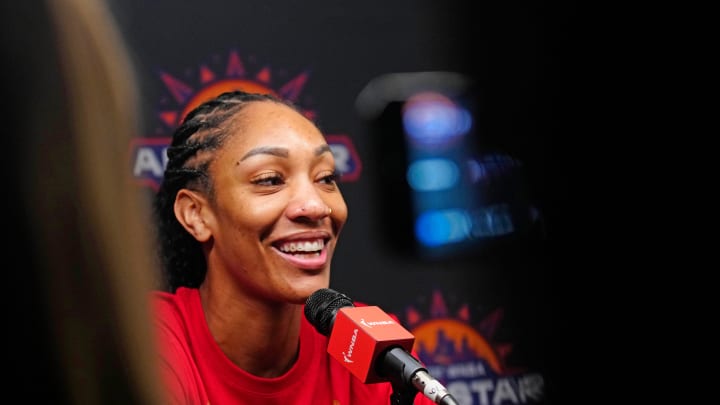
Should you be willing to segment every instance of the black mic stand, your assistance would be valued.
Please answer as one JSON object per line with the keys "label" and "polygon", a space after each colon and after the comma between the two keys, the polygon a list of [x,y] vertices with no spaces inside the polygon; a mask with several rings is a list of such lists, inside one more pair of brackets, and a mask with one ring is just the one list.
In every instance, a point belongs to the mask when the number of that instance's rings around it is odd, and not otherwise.
{"label": "black mic stand", "polygon": [[390,398],[392,405],[412,405],[417,394],[418,390],[411,386],[408,386],[404,384],[400,384],[392,383],[393,391]]}
{"label": "black mic stand", "polygon": [[414,374],[419,370],[425,370],[419,361],[410,355],[402,348],[398,346],[385,350],[380,356],[377,364],[383,364],[383,370],[379,370],[379,374],[384,375],[381,371],[385,371],[385,377],[390,381],[393,391],[391,397],[391,405],[412,405],[416,396],[419,391],[414,385],[410,383]]}
{"label": "black mic stand", "polygon": [[457,401],[451,396],[443,386],[429,375],[423,365],[415,358],[400,347],[394,347],[383,352],[377,364],[383,364],[382,371],[387,371],[385,376],[390,382],[393,389],[391,396],[391,405],[412,405],[416,395],[421,391],[437,404],[448,405],[458,405]]}

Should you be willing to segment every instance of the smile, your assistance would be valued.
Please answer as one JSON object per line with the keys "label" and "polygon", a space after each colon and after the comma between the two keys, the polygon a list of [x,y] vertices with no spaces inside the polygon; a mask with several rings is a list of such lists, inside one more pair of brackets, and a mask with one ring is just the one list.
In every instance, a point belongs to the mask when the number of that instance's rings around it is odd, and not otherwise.
{"label": "smile", "polygon": [[281,253],[282,257],[296,267],[307,270],[318,270],[323,269],[327,265],[328,255],[326,241],[321,237],[316,239],[309,239],[283,242],[275,245],[275,249]]}
{"label": "smile", "polygon": [[286,242],[278,246],[278,249],[284,253],[291,253],[289,254],[297,253],[304,254],[311,253],[315,253],[319,255],[321,250],[324,248],[325,244],[323,238],[312,241]]}

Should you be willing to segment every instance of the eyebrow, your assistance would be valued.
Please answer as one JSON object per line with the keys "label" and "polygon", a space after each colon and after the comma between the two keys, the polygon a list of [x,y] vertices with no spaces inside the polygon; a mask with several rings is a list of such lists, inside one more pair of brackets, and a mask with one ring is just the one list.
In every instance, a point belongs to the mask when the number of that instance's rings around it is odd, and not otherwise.
{"label": "eyebrow", "polygon": [[288,157],[289,153],[288,149],[284,148],[276,147],[259,147],[251,150],[244,155],[240,160],[240,162],[252,156],[260,154],[268,154],[280,157]]}
{"label": "eyebrow", "polygon": [[320,156],[322,154],[326,152],[331,152],[331,150],[328,144],[324,144],[316,148],[315,153],[316,156]]}
{"label": "eyebrow", "polygon": [[[252,156],[260,154],[267,154],[287,158],[289,155],[289,151],[287,148],[267,146],[255,148],[246,153],[240,160],[240,162]],[[326,152],[332,152],[328,144],[323,144],[315,149],[315,156],[318,156]]]}

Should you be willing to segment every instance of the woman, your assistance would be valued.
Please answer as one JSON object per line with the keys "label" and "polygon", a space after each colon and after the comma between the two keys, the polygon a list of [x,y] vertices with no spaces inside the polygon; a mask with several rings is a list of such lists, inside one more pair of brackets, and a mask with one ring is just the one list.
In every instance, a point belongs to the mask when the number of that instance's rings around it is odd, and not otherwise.
{"label": "woman", "polygon": [[[363,384],[327,353],[327,338],[316,331],[303,316],[303,304],[314,291],[329,287],[331,258],[349,211],[336,182],[334,157],[320,130],[293,106],[272,96],[235,91],[222,94],[191,111],[173,136],[163,183],[155,203],[163,263],[169,291],[153,294],[164,378],[170,402],[181,404],[309,404],[348,405],[389,404],[392,389],[389,383]],[[415,404],[431,404],[426,398],[418,394]]]}

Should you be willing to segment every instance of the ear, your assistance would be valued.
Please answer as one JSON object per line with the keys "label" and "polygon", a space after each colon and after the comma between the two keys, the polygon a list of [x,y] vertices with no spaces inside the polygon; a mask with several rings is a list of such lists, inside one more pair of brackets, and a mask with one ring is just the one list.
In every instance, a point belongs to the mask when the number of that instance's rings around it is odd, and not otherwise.
{"label": "ear", "polygon": [[208,222],[206,216],[210,215],[209,207],[205,198],[198,193],[187,189],[181,189],[176,195],[174,206],[175,216],[185,229],[200,242],[204,242],[208,240],[212,234],[211,228],[208,226]]}

